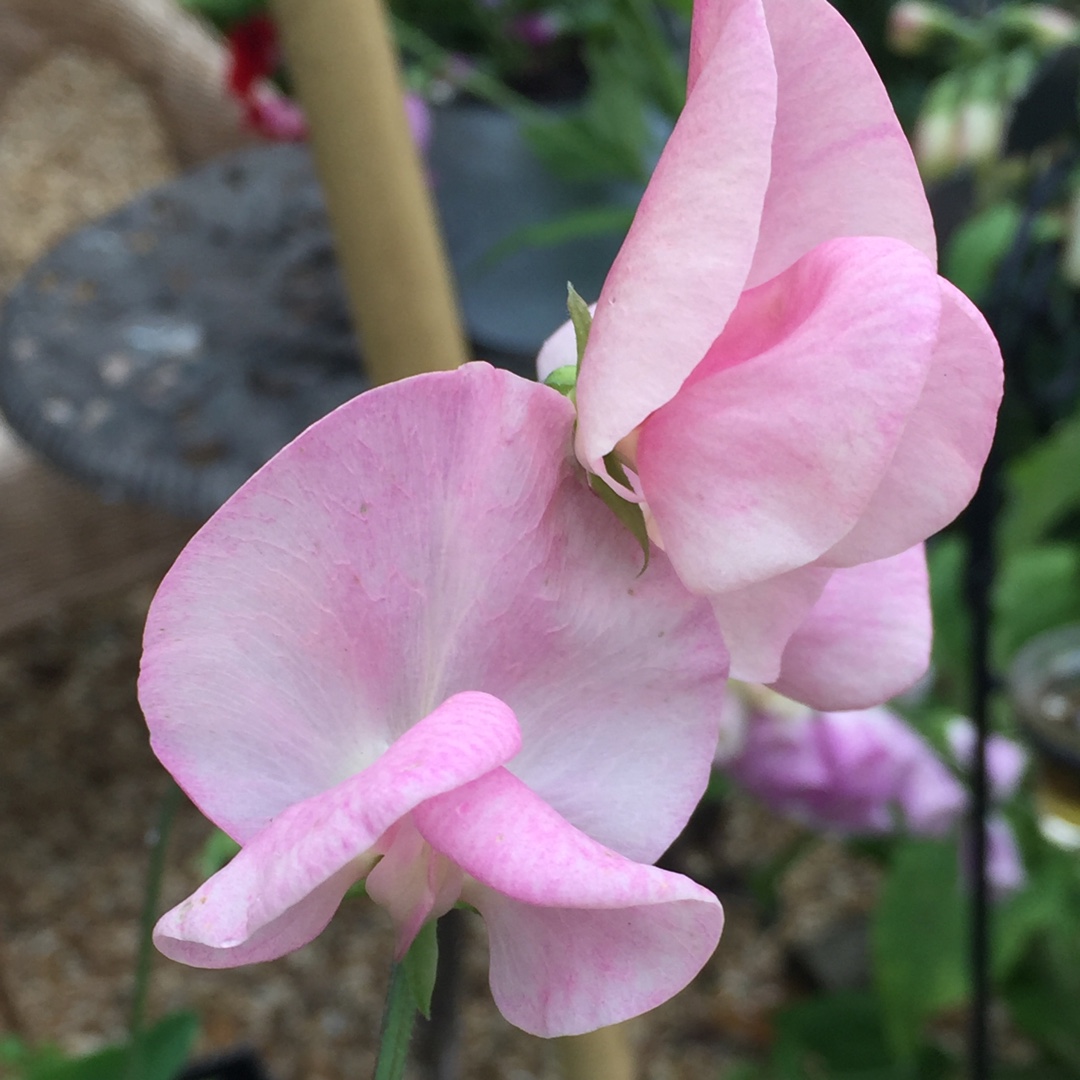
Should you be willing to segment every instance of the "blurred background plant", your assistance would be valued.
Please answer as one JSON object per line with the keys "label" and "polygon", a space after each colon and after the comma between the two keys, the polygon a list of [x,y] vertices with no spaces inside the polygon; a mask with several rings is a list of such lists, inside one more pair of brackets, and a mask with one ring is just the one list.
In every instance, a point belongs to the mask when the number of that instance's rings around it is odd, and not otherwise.
{"label": "blurred background plant", "polygon": [[[395,0],[390,6],[410,88],[437,106],[461,95],[487,101],[518,116],[538,157],[558,175],[574,180],[647,180],[659,149],[658,130],[666,135],[685,99],[685,60],[691,4],[688,0],[497,0]],[[267,0],[181,0],[184,6],[213,22],[236,46],[245,27],[263,25],[267,17]],[[269,72],[287,89],[287,73],[276,62]]]}

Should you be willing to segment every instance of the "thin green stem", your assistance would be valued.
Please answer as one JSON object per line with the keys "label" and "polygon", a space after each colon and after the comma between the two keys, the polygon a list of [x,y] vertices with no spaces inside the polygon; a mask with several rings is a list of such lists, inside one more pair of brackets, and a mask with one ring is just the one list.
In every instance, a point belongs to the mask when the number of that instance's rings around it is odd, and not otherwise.
{"label": "thin green stem", "polygon": [[402,1080],[408,1056],[408,1051],[416,1014],[415,1001],[403,963],[394,963],[391,972],[383,1019],[379,1053],[373,1080]]}
{"label": "thin green stem", "polygon": [[153,954],[152,932],[156,921],[165,867],[165,855],[176,814],[182,800],[182,793],[179,787],[171,781],[161,801],[155,830],[151,837],[149,863],[141,917],[137,959],[129,1026],[130,1051],[127,1064],[126,1080],[139,1080],[142,1073],[142,1049],[150,973]]}

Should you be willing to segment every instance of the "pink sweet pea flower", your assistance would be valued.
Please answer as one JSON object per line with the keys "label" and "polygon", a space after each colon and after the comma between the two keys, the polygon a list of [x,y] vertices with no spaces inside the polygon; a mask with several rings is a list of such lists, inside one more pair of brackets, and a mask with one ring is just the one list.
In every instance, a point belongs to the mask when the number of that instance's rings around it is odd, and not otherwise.
{"label": "pink sweet pea flower", "polygon": [[848,834],[889,834],[901,827],[914,834],[942,836],[953,828],[967,805],[965,789],[928,744],[904,720],[886,708],[830,713],[818,712],[759,687],[742,688],[748,711],[741,740],[728,745],[718,765],[738,783],[773,809],[808,826]]}
{"label": "pink sweet pea flower", "polygon": [[650,866],[679,832],[706,786],[724,692],[727,656],[707,603],[687,594],[662,555],[641,576],[638,546],[586,486],[570,451],[574,409],[560,394],[479,363],[452,372],[426,375],[369,391],[310,428],[242,487],[191,542],[163,582],[149,614],[139,689],[155,752],[197,805],[243,847],[234,860],[158,923],[154,938],[165,955],[196,966],[224,967],[271,959],[305,944],[323,930],[350,884],[366,876],[369,895],[394,919],[400,956],[423,924],[463,898],[480,910],[490,936],[493,997],[510,1022],[544,1037],[584,1032],[650,1009],[683,988],[713,951],[723,923],[718,900],[694,882]]}
{"label": "pink sweet pea flower", "polygon": [[[932,223],[915,162],[878,76],[852,30],[824,0],[698,0],[694,11],[688,99],[598,301],[577,385],[577,454],[582,464],[643,507],[650,532],[689,588],[711,598],[732,657],[732,674],[829,708],[854,708],[882,701],[910,683],[927,663],[929,622],[921,541],[952,520],[973,494],[990,444],[1002,383],[1000,352],[983,318],[965,297],[936,274]],[[819,601],[829,609],[810,636],[824,633],[837,647],[870,617],[901,646],[827,684],[818,679],[804,639],[797,662],[785,651]],[[544,371],[573,361],[572,339],[564,332],[546,346],[540,362]],[[603,458],[615,451],[630,471],[633,491],[611,480]],[[833,650],[830,665],[858,658]]]}

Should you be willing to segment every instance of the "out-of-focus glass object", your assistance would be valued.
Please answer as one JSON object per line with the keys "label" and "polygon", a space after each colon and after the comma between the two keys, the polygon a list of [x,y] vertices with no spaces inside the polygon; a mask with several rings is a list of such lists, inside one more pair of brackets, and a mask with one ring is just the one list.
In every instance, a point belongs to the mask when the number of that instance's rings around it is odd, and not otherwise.
{"label": "out-of-focus glass object", "polygon": [[1018,652],[1009,670],[1009,691],[1021,724],[1034,749],[1037,765],[1036,803],[1040,828],[1045,838],[1061,847],[1080,851],[1080,624],[1071,624],[1037,635]]}

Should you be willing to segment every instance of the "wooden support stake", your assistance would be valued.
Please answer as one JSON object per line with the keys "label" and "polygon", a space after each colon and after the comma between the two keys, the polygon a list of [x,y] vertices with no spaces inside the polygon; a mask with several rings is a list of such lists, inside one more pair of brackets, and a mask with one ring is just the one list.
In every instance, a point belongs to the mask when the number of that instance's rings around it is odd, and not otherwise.
{"label": "wooden support stake", "polygon": [[555,1039],[562,1075],[566,1080],[634,1080],[636,1073],[630,1042],[627,1036],[627,1023],[576,1036]]}
{"label": "wooden support stake", "polygon": [[379,383],[427,371],[452,369],[469,359],[427,178],[406,119],[402,79],[381,0],[272,0],[297,94],[307,113],[316,165],[321,180],[351,307],[363,339],[363,352],[368,373]]}

